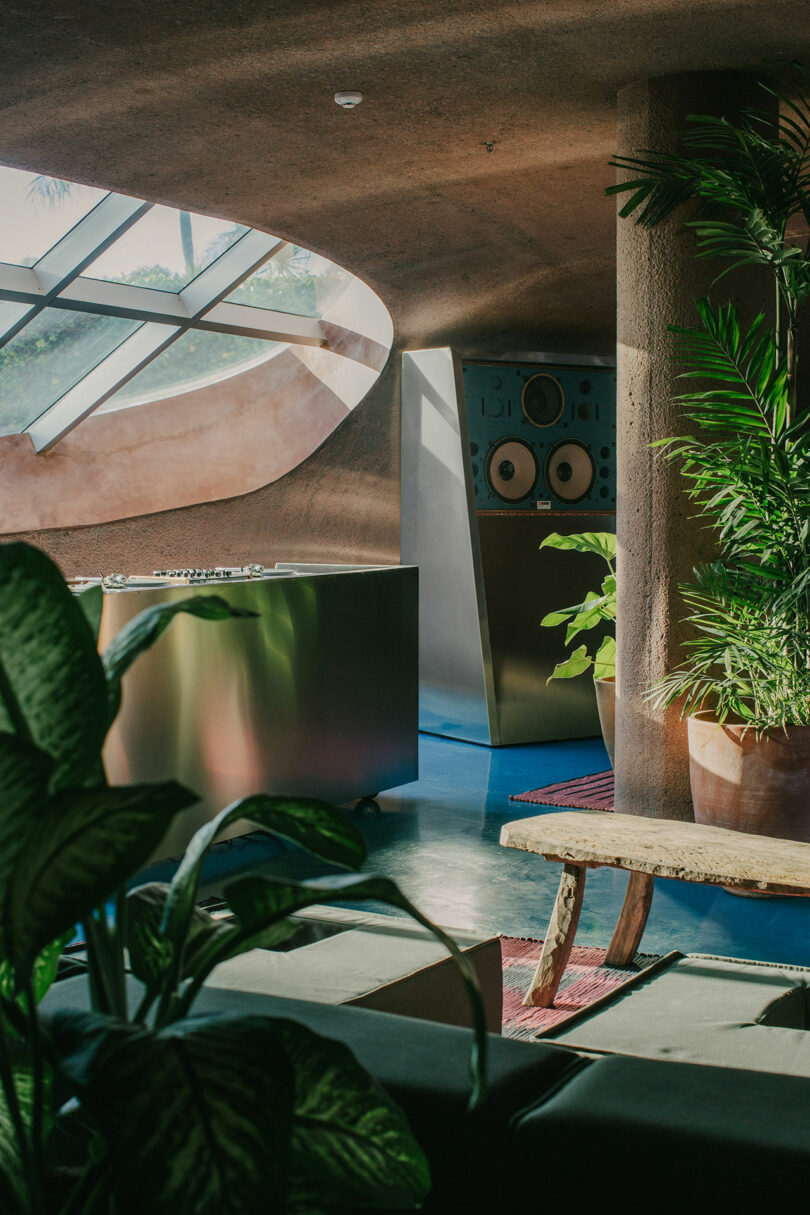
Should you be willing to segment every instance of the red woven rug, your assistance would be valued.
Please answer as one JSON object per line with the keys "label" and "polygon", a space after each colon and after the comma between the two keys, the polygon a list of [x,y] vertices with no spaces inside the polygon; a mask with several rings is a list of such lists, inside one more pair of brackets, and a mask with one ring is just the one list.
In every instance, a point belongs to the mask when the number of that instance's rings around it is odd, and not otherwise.
{"label": "red woven rug", "polygon": [[[501,936],[503,979],[503,1002],[502,1032],[505,1037],[528,1040],[538,1036],[571,1017],[601,997],[606,995],[628,981],[635,971],[604,966],[606,949],[574,946],[555,1000],[555,1006],[549,1009],[523,1008],[522,1002],[539,960],[543,942],[539,940]],[[658,960],[658,955],[636,954],[635,961],[636,970],[641,970]]]}
{"label": "red woven rug", "polygon": [[614,775],[612,769],[567,781],[546,786],[520,794],[510,796],[510,800],[528,803],[610,811],[614,810]]}

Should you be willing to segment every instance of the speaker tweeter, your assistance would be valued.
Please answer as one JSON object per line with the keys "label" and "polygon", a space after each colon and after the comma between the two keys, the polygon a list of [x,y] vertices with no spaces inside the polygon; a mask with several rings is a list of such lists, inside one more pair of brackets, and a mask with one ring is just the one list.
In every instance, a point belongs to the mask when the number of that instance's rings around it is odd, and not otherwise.
{"label": "speaker tweeter", "polygon": [[527,378],[521,393],[521,405],[524,415],[531,424],[539,428],[545,428],[555,425],[561,418],[565,403],[565,396],[559,380],[547,373],[537,373]]}

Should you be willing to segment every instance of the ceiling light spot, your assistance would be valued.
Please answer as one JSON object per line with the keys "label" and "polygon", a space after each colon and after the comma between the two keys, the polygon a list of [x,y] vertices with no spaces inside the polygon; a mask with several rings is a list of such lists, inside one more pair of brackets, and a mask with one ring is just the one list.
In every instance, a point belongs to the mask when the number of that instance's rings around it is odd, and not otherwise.
{"label": "ceiling light spot", "polygon": [[363,101],[363,95],[361,92],[354,90],[340,91],[335,93],[334,100],[338,105],[345,109],[353,109]]}

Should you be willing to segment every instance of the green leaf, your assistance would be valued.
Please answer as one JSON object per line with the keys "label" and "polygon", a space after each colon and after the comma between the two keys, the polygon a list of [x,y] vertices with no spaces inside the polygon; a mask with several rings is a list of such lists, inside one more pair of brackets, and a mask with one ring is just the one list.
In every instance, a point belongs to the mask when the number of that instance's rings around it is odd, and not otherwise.
{"label": "green leaf", "polygon": [[[65,947],[74,936],[74,929],[66,931],[45,947],[36,958],[32,970],[32,985],[35,1002],[39,1003],[45,996],[55,980],[61,955]],[[0,995],[7,1001],[15,1000],[15,994],[19,989],[19,985],[15,980],[13,969],[7,958],[0,961]],[[26,1011],[25,992],[17,996],[17,1002],[22,1011]]]}
{"label": "green leaf", "polygon": [[0,731],[15,733],[54,758],[53,787],[78,786],[96,769],[107,728],[106,681],[94,638],[83,609],[68,588],[55,564],[43,552],[22,543],[0,544]]}
{"label": "green leaf", "polygon": [[[486,1067],[486,1025],[478,980],[466,957],[450,936],[421,913],[402,893],[393,881],[387,878],[361,875],[326,877],[299,883],[255,875],[230,883],[223,894],[239,920],[238,936],[233,940],[244,942],[256,937],[266,929],[302,908],[316,904],[346,901],[351,902],[373,900],[401,909],[427,929],[444,945],[457,964],[469,998],[475,1031],[471,1055],[472,1105],[476,1104],[482,1094]],[[199,972],[194,986],[183,995],[187,1006],[205,977],[217,962],[230,955],[227,949],[220,956],[208,957],[208,972]]]}
{"label": "green leaf", "polygon": [[610,562],[616,557],[616,535],[608,532],[587,532],[573,535],[564,535],[553,533],[546,537],[540,545],[540,549],[547,547],[563,550],[595,553]]}
{"label": "green leaf", "polygon": [[[130,890],[127,895],[126,941],[132,973],[149,988],[157,986],[170,968],[173,947],[161,931],[161,923],[163,919],[169,888],[167,883],[148,883]],[[197,935],[216,931],[216,921],[201,909],[194,907],[188,938],[189,947]]]}
{"label": "green leaf", "polygon": [[184,941],[196,900],[203,863],[210,847],[219,833],[233,822],[245,817],[265,830],[299,846],[327,863],[357,869],[364,862],[367,852],[364,838],[344,812],[320,799],[275,796],[259,794],[235,802],[198,830],[190,842],[171,883],[163,924],[164,933],[179,949]]}
{"label": "green leaf", "polygon": [[53,760],[30,743],[14,734],[0,734],[0,784],[3,794],[0,810],[0,906],[4,899],[10,878],[15,868],[18,856],[28,835],[37,828],[47,802],[47,788],[53,769]]}
{"label": "green leaf", "polygon": [[117,714],[121,698],[121,679],[138,656],[156,643],[178,614],[184,613],[204,620],[219,621],[234,618],[256,617],[258,613],[248,610],[234,607],[221,597],[213,594],[195,596],[180,601],[155,605],[144,610],[127,623],[110,643],[102,656],[109,692],[108,719],[111,723]]}
{"label": "green leaf", "polygon": [[555,678],[573,678],[587,671],[592,665],[592,660],[588,654],[585,645],[582,645],[570,655],[568,659],[556,665],[547,682]]}
{"label": "green leaf", "polygon": [[[169,884],[156,882],[139,886],[127,894],[126,939],[132,972],[152,992],[157,992],[170,970],[174,949],[173,943],[162,930],[169,890]],[[207,949],[217,946],[235,934],[235,927],[229,920],[213,917],[195,905],[184,944],[181,980],[194,975],[200,958]],[[293,922],[285,922],[277,925],[258,941],[245,947],[275,948],[300,928]]]}
{"label": "green leaf", "polygon": [[170,1025],[156,1032],[111,1021],[93,1014],[62,1011],[50,1017],[49,1026],[60,1065],[104,1138],[112,1163],[111,1175],[117,1211],[122,1215],[178,1215],[243,1215],[247,1212],[284,1210],[294,1089],[293,1068],[271,1020],[259,1017],[200,1017]]}
{"label": "green leaf", "polygon": [[540,623],[541,627],[552,627],[561,624],[566,623],[569,619],[578,609],[572,608],[570,609],[562,609],[549,613],[543,617]]}
{"label": "green leaf", "polygon": [[580,609],[567,626],[565,641],[567,646],[580,632],[589,630],[607,619],[613,619],[615,615],[612,596],[608,599],[594,592],[589,592]]}
{"label": "green leaf", "polygon": [[19,853],[2,915],[3,934],[18,986],[23,986],[39,951],[97,907],[152,855],[174,816],[196,800],[195,795],[172,781],[164,784],[63,791],[50,799],[39,821],[37,831],[28,837]]}
{"label": "green leaf", "polygon": [[428,1163],[399,1108],[342,1043],[321,1037],[307,1028],[290,1021],[274,1021],[274,1027],[293,1067],[295,1091],[290,1160],[290,1188],[293,1204],[307,1199],[317,1211],[334,1206],[396,1208],[417,1206],[427,1195],[431,1186]]}
{"label": "green leaf", "polygon": [[90,627],[93,636],[97,644],[99,635],[102,615],[104,593],[100,584],[88,588],[78,594],[77,599]]}
{"label": "green leaf", "polygon": [[[26,1181],[20,1147],[5,1088],[0,1084],[0,1209],[4,1215],[27,1215],[31,1210],[29,1189]],[[34,1094],[33,1074],[29,1063],[21,1058],[15,1060],[12,1069],[13,1082],[21,1121],[26,1133],[30,1133],[33,1114]],[[51,1119],[47,1116],[50,1106],[49,1095],[52,1084],[52,1073],[49,1067],[43,1067],[42,1079],[44,1092],[43,1112],[46,1116],[42,1128],[48,1130]]]}
{"label": "green leaf", "polygon": [[594,679],[603,679],[614,678],[616,673],[616,643],[612,635],[604,638],[595,657],[593,667]]}

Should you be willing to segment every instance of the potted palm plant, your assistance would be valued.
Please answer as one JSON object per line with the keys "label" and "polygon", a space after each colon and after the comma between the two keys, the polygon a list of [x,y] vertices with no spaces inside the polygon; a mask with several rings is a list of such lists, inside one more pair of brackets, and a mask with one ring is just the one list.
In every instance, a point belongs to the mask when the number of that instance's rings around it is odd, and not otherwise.
{"label": "potted palm plant", "polygon": [[600,643],[592,655],[585,644],[581,644],[563,661],[556,665],[549,679],[575,677],[592,670],[602,736],[611,762],[614,766],[615,720],[615,639],[613,631],[616,618],[616,537],[612,532],[589,532],[571,535],[549,534],[539,547],[591,553],[603,558],[607,566],[607,572],[599,590],[588,593],[582,603],[546,614],[540,626],[551,627],[566,624],[565,644],[569,645],[581,633],[607,623],[611,631],[602,635]]}
{"label": "potted palm plant", "polygon": [[[684,661],[648,693],[657,704],[679,703],[688,723],[692,791],[697,822],[810,841],[810,428],[797,391],[797,326],[810,289],[807,228],[810,217],[810,105],[801,92],[783,82],[762,82],[772,106],[746,113],[737,123],[710,116],[692,115],[680,155],[648,152],[611,162],[632,176],[609,191],[632,194],[620,213],[652,227],[687,199],[698,199],[698,211],[689,224],[697,236],[698,255],[728,261],[720,276],[741,265],[765,269],[769,284],[762,312],[746,327],[733,305],[697,300],[697,325],[675,332],[687,390],[677,398],[695,426],[692,436],[668,438],[661,444],[663,457],[679,463],[690,499],[717,534],[718,560],[695,569],[693,582],[681,588],[693,630]],[[802,228],[804,248],[793,235]]]}

